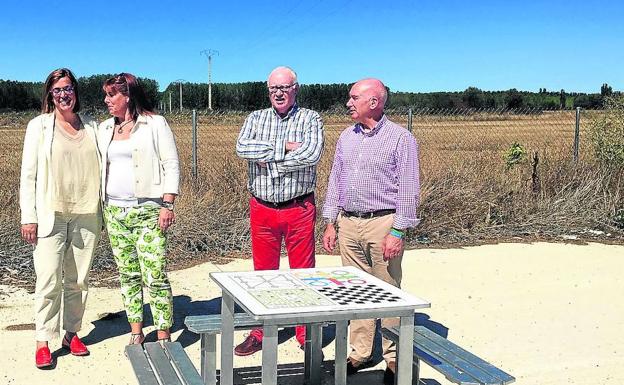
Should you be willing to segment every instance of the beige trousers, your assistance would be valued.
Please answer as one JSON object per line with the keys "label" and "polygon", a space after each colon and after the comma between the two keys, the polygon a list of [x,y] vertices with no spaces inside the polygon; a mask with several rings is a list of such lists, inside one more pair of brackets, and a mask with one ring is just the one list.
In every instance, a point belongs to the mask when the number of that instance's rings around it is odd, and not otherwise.
{"label": "beige trousers", "polygon": [[[401,264],[403,253],[398,257],[388,261],[383,261],[382,246],[382,241],[389,232],[393,224],[394,214],[370,219],[362,219],[351,217],[339,216],[337,223],[339,230],[338,240],[343,265],[357,267],[386,282],[400,288],[402,275]],[[350,358],[362,362],[366,362],[371,358],[376,326],[376,319],[352,320],[349,327],[351,332],[349,337],[351,348]],[[394,362],[396,358],[396,345],[391,341],[383,337],[383,357],[386,362]],[[382,327],[390,327],[399,325],[399,318],[388,318],[380,320]]]}
{"label": "beige trousers", "polygon": [[34,252],[34,265],[37,278],[35,290],[35,332],[37,341],[46,341],[59,336],[61,309],[61,299],[63,302],[63,329],[69,332],[76,332],[80,330],[86,302],[88,289],[88,279],[95,249],[98,243],[102,226],[101,213],[76,215],[55,213],[55,222],[51,233],[46,237],[39,237]]}

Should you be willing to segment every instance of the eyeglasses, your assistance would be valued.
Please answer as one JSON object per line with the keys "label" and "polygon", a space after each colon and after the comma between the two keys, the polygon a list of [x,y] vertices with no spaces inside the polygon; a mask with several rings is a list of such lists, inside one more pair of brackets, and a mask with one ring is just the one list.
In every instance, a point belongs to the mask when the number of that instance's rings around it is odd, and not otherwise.
{"label": "eyeglasses", "polygon": [[268,86],[269,93],[273,94],[279,92],[277,91],[281,91],[284,93],[291,91],[297,84],[298,83],[292,83],[294,84],[274,85]]}
{"label": "eyeglasses", "polygon": [[51,93],[55,96],[60,96],[62,92],[64,92],[68,95],[72,95],[74,92],[74,86],[70,85],[69,85],[62,88],[53,88],[51,91]]}

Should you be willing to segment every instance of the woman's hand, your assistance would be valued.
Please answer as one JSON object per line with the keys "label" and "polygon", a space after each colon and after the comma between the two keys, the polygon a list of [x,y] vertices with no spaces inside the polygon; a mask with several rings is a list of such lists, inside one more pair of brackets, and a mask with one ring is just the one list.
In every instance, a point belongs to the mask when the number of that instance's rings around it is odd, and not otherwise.
{"label": "woman's hand", "polygon": [[37,242],[37,230],[38,226],[35,222],[30,224],[23,224],[21,227],[21,235],[24,240],[28,243],[32,244],[36,244]]}
{"label": "woman's hand", "polygon": [[170,210],[166,208],[162,208],[160,209],[159,218],[159,226],[163,232],[166,232],[169,227],[173,224],[175,223],[175,214],[173,210]]}

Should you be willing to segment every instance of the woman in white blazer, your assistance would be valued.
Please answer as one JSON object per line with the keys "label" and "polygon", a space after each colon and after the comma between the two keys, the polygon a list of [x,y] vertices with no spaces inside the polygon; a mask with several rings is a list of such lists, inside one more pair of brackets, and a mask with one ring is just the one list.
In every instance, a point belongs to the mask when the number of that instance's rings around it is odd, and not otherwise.
{"label": "woman in white blazer", "polygon": [[86,115],[78,114],[80,107],[77,82],[70,70],[63,68],[51,72],[45,82],[42,100],[42,114],[30,121],[25,134],[20,181],[21,235],[25,241],[34,245],[33,259],[36,274],[35,303],[36,353],[35,362],[38,368],[48,368],[54,365],[47,342],[58,335],[60,330],[61,305],[63,301],[63,328],[66,332],[60,345],[76,356],[88,355],[89,351],[76,334],[80,330],[87,297],[89,272],[102,227],[100,193],[100,158],[97,146],[95,121]]}
{"label": "woman in white blazer", "polygon": [[104,217],[113,253],[118,266],[122,297],[131,329],[130,344],[142,344],[145,338],[143,331],[143,284],[150,294],[150,304],[158,341],[170,340],[170,330],[173,320],[173,304],[171,287],[166,272],[166,231],[175,222],[174,203],[179,187],[179,164],[177,151],[172,131],[164,118],[153,113],[138,79],[131,74],[121,73],[105,81],[103,88],[106,94],[105,102],[112,117],[99,125],[98,140],[102,156],[102,197],[104,201]]}

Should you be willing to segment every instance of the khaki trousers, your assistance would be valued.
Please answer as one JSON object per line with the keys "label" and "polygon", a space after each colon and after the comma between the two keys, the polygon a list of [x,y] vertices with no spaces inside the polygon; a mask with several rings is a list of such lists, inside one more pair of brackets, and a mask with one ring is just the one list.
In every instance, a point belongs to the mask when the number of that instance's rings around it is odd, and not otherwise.
{"label": "khaki trousers", "polygon": [[[394,214],[370,219],[363,219],[340,215],[337,221],[339,232],[338,241],[343,265],[357,267],[378,278],[399,288],[402,276],[401,263],[403,253],[398,257],[388,261],[383,261],[382,246],[382,241],[389,232],[393,224]],[[366,362],[371,358],[376,326],[376,319],[352,320],[349,327],[351,332],[349,337],[351,348],[350,358],[362,362]],[[394,362],[396,358],[396,346],[392,341],[382,338],[383,356],[386,362]],[[388,318],[380,320],[382,327],[390,327],[399,325],[399,318]]]}
{"label": "khaki trousers", "polygon": [[102,226],[101,213],[76,215],[55,213],[54,225],[51,233],[46,237],[39,237],[34,252],[34,265],[37,278],[35,290],[35,328],[37,341],[46,341],[59,336],[60,322],[61,300],[63,300],[63,329],[69,332],[76,332],[80,330],[87,297],[88,285],[88,279],[95,249],[98,243]]}

